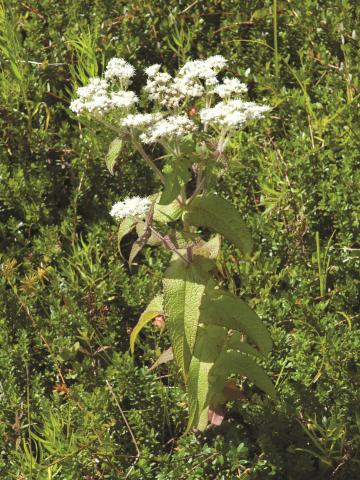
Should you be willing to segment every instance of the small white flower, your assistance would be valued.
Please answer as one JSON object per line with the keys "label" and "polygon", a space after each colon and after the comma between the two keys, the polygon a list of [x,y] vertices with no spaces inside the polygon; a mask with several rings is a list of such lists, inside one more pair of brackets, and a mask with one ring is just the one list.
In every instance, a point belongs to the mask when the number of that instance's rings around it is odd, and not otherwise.
{"label": "small white flower", "polygon": [[96,95],[100,96],[102,95],[106,95],[107,90],[108,86],[106,80],[103,80],[97,77],[93,77],[95,78],[90,78],[89,81],[88,85],[81,87],[78,88],[77,93],[78,97],[82,99],[88,99]]}
{"label": "small white flower", "polygon": [[123,59],[114,57],[108,62],[104,75],[105,79],[110,80],[119,80],[123,86],[128,86],[130,79],[134,76],[135,72],[135,68]]}
{"label": "small white flower", "polygon": [[148,198],[143,198],[136,196],[137,197],[127,198],[122,201],[115,203],[110,211],[110,215],[114,217],[116,220],[120,220],[128,216],[134,217],[139,219],[143,218],[147,214],[150,209],[151,203]]}
{"label": "small white flower", "polygon": [[225,78],[222,84],[217,85],[213,90],[213,92],[217,94],[222,98],[229,97],[233,94],[241,94],[247,91],[247,86],[236,78]]}
{"label": "small white flower", "polygon": [[161,67],[161,65],[159,64],[155,64],[146,68],[145,71],[146,75],[151,78],[155,76],[159,71]]}
{"label": "small white flower", "polygon": [[173,90],[173,96],[178,96],[180,100],[188,97],[201,97],[204,92],[204,88],[201,83],[192,78],[186,76],[184,77],[176,77],[171,87]]}
{"label": "small white flower", "polygon": [[222,69],[226,66],[227,62],[227,60],[221,55],[210,56],[205,62],[209,67],[218,71]]}
{"label": "small white flower", "polygon": [[219,82],[215,75],[214,77],[210,77],[205,80],[205,85],[208,87],[213,87],[219,84]]}
{"label": "small white flower", "polygon": [[106,81],[96,77],[89,80],[89,84],[83,87],[78,88],[77,93],[77,98],[72,101],[70,105],[70,109],[79,115],[80,114],[86,112],[95,114],[100,116],[105,114],[115,108],[128,108],[135,104],[138,100],[138,99],[134,92],[121,90],[117,92],[109,92],[109,85]]}
{"label": "small white flower", "polygon": [[264,105],[259,105],[253,102],[245,102],[240,99],[234,99],[227,102],[220,102],[213,107],[203,109],[199,112],[201,121],[205,124],[210,123],[235,128],[240,127],[249,120],[261,118],[265,112],[269,111],[271,107]]}
{"label": "small white flower", "polygon": [[204,80],[215,77],[216,73],[207,61],[201,60],[195,60],[185,63],[179,71],[179,77],[185,77],[189,79],[204,79]]}
{"label": "small white flower", "polygon": [[115,92],[111,93],[111,102],[113,107],[116,108],[128,108],[132,106],[137,102],[138,102],[138,98],[134,92],[132,91],[117,91],[119,92]]}
{"label": "small white flower", "polygon": [[167,96],[169,92],[169,85],[173,78],[167,73],[157,72],[153,77],[149,77],[145,86],[144,89],[149,95],[150,100],[157,101],[163,100]]}
{"label": "small white flower", "polygon": [[96,77],[90,79],[88,85],[78,88],[77,93],[78,98],[72,101],[70,105],[70,109],[79,115],[80,113],[85,112],[95,113],[101,115],[108,111],[111,107],[111,102],[107,94],[108,85],[106,81]]}
{"label": "small white flower", "polygon": [[160,113],[148,114],[137,113],[139,114],[130,114],[122,120],[121,124],[125,127],[134,127],[141,128],[152,124],[158,121],[162,118],[162,114]]}
{"label": "small white flower", "polygon": [[140,135],[140,139],[145,143],[155,143],[164,138],[168,139],[176,137],[181,137],[195,130],[197,126],[185,115],[174,115],[161,120],[156,123],[152,126],[144,133]]}

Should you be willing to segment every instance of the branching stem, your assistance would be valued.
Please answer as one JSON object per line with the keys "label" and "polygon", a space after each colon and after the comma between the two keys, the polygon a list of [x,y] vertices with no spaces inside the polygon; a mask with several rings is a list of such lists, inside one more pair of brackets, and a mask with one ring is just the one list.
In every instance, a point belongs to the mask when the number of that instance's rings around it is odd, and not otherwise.
{"label": "branching stem", "polygon": [[166,238],[162,235],[155,229],[151,226],[149,226],[149,227],[151,231],[164,245],[167,249],[177,254],[185,263],[189,264],[191,263],[185,256],[180,253],[173,243],[168,237]]}
{"label": "branching stem", "polygon": [[145,151],[141,144],[137,139],[133,138],[133,142],[139,152],[147,164],[154,172],[160,179],[160,180],[164,186],[165,184],[165,178],[163,174],[157,167],[153,161],[150,157]]}

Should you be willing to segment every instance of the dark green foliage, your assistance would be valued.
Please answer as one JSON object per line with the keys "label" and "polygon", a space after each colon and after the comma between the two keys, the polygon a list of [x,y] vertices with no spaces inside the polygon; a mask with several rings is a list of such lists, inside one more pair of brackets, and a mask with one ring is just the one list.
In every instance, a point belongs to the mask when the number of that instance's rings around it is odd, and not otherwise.
{"label": "dark green foliage", "polygon": [[[21,2],[9,0],[0,4],[0,127],[0,263],[0,392],[1,438],[0,477],[6,479],[127,479],[195,479],[358,480],[359,476],[360,419],[359,404],[360,370],[359,297],[359,72],[359,6],[350,0],[277,2],[277,15],[272,11],[273,1],[123,1],[44,0]],[[248,302],[270,329],[274,344],[266,370],[276,386],[279,401],[275,404],[247,379],[242,386],[245,399],[230,401],[222,426],[179,438],[189,416],[180,376],[171,362],[150,373],[148,369],[170,342],[150,324],[139,334],[136,358],[129,356],[129,334],[147,304],[159,291],[168,256],[146,247],[130,275],[117,250],[117,232],[108,213],[112,203],[128,195],[145,195],[155,191],[152,174],[124,143],[113,177],[104,167],[108,148],[115,134],[91,123],[81,127],[68,109],[71,93],[87,76],[97,74],[112,55],[123,56],[138,67],[157,62],[175,67],[189,56],[203,57],[220,52],[232,61],[230,71],[250,85],[249,98],[272,104],[273,110],[267,121],[250,127],[232,142],[228,168],[224,166],[217,192],[243,212],[255,242],[253,258],[245,261],[235,247],[222,246],[223,282]],[[128,259],[131,240],[123,239],[123,256]]]}

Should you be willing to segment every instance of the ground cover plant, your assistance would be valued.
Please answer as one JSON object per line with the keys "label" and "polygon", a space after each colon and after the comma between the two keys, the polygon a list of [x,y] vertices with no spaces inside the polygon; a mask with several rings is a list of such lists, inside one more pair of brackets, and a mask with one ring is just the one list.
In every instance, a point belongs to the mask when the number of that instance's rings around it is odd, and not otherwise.
{"label": "ground cover plant", "polygon": [[[137,2],[100,2],[64,1],[61,5],[47,0],[20,2],[10,1],[0,3],[1,118],[0,183],[1,226],[0,329],[1,478],[64,479],[126,478],[293,479],[359,479],[359,314],[358,310],[359,232],[359,96],[358,7],[355,2],[281,1]],[[222,286],[248,304],[268,329],[274,345],[263,367],[278,393],[276,403],[244,376],[231,385],[241,389],[241,397],[228,400],[222,425],[182,436],[189,420],[189,397],[174,361],[150,368],[172,340],[159,319],[148,323],[137,336],[134,356],[129,350],[131,335],[149,300],[160,292],[171,253],[145,245],[130,267],[121,257],[128,258],[137,235],[135,231],[124,237],[118,250],[118,224],[109,213],[114,203],[136,196],[146,198],[161,189],[161,182],[127,141],[115,159],[107,150],[115,135],[91,118],[79,117],[68,108],[78,88],[103,75],[111,58],[124,58],[137,68],[131,88],[138,94],[146,80],[145,67],[160,62],[171,75],[191,59],[204,59],[220,54],[229,61],[223,74],[249,86],[245,100],[271,106],[264,118],[234,133],[227,145],[227,161],[216,184],[217,193],[242,213],[255,245],[249,257],[225,238],[219,252]],[[104,168],[106,160],[113,173]]]}

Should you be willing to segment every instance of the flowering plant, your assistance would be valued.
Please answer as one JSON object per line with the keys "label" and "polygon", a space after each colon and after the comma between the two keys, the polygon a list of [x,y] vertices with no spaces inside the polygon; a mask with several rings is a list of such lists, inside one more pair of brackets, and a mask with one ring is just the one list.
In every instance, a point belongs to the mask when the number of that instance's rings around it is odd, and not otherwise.
{"label": "flowering plant", "polygon": [[[270,335],[255,312],[240,299],[222,287],[218,260],[222,237],[232,243],[246,256],[252,251],[252,241],[241,215],[234,206],[214,192],[217,179],[227,164],[226,147],[233,134],[249,122],[262,116],[270,107],[243,100],[242,96],[248,88],[236,78],[218,78],[227,61],[218,54],[205,60],[188,61],[174,76],[161,71],[161,65],[155,64],[145,70],[147,81],[140,98],[129,88],[135,69],[123,59],[113,58],[106,68],[103,79],[93,77],[87,86],[79,88],[70,108],[77,114],[90,114],[118,134],[108,150],[107,167],[112,172],[124,141],[131,142],[162,183],[162,190],[147,198],[128,198],[115,204],[110,213],[119,223],[119,242],[134,228],[139,236],[130,250],[129,265],[145,245],[161,245],[172,252],[170,264],[164,275],[162,292],[151,301],[131,334],[130,343],[132,352],[138,334],[145,324],[156,318],[164,319],[171,341],[171,351],[167,351],[167,358],[172,354],[182,374],[187,387],[189,402],[189,415],[188,428],[205,429],[211,410],[226,401],[230,384],[232,399],[241,393],[228,378],[232,373],[246,376],[258,387],[274,398],[275,390],[271,381],[256,360],[268,354],[272,345]],[[152,154],[155,144],[163,151],[161,157],[155,159]],[[213,233],[207,240],[203,239],[205,229]],[[146,111],[137,107],[148,104]]]}

